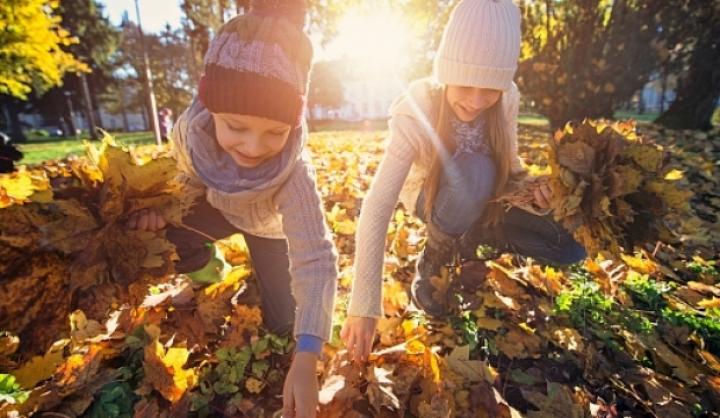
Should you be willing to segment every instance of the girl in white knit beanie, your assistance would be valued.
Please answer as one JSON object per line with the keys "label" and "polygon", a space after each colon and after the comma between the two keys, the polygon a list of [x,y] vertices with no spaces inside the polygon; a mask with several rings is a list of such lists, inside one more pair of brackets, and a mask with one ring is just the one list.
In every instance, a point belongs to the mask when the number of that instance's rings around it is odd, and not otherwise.
{"label": "girl in white knit beanie", "polygon": [[[433,298],[432,276],[439,276],[441,268],[451,264],[458,250],[461,259],[472,259],[480,243],[528,256],[549,264],[566,265],[585,259],[585,250],[550,216],[542,217],[517,209],[505,213],[492,199],[502,194],[510,177],[524,174],[517,150],[517,118],[520,94],[513,80],[520,51],[520,12],[512,0],[462,0],[452,13],[434,61],[433,78],[416,80],[391,108],[390,135],[385,154],[362,206],[356,240],[355,278],[346,322],[341,334],[354,360],[364,360],[371,350],[378,318],[382,315],[382,285],[384,252],[388,226],[399,198],[406,208],[414,208],[417,215],[426,223],[427,239],[411,289],[413,303],[431,316],[440,317],[445,314],[445,306]],[[542,188],[535,191],[536,205],[547,208],[551,190]]]}

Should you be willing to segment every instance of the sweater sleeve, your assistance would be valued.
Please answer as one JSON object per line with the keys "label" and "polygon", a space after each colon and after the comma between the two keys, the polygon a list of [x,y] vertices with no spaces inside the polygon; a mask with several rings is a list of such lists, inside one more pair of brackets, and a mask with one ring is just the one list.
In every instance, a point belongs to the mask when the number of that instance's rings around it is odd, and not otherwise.
{"label": "sweater sleeve", "polygon": [[337,283],[337,256],[331,236],[325,222],[320,196],[317,190],[313,168],[305,161],[301,159],[283,187],[276,194],[276,203],[282,218],[282,229],[288,240],[292,293],[297,305],[294,332],[296,338],[301,335],[316,336],[326,341],[330,338]]}
{"label": "sweater sleeve", "polygon": [[380,317],[382,313],[382,282],[387,234],[390,220],[397,204],[399,195],[411,167],[419,152],[418,148],[413,142],[413,138],[418,135],[416,122],[409,115],[395,115],[390,122],[390,136],[384,156],[375,174],[368,192],[362,204],[356,236],[356,256],[354,266],[354,278],[348,311],[348,315],[366,317]]}

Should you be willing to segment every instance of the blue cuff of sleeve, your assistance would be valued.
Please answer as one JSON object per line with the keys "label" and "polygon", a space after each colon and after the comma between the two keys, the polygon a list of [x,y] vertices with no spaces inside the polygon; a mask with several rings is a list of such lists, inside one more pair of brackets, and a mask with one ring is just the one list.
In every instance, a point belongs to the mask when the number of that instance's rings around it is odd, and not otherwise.
{"label": "blue cuff of sleeve", "polygon": [[317,354],[321,353],[324,342],[324,340],[316,336],[307,334],[302,334],[298,336],[295,352],[309,352]]}

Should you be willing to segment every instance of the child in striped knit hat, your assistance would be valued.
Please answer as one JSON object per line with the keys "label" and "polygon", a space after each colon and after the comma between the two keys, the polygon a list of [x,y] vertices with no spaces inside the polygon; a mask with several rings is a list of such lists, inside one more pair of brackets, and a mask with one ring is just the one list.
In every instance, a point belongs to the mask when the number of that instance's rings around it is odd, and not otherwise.
{"label": "child in striped knit hat", "polygon": [[[336,253],[326,224],[312,168],[302,151],[307,139],[307,130],[302,120],[307,95],[308,77],[312,59],[312,45],[303,30],[306,11],[304,1],[255,0],[248,14],[236,17],[223,25],[207,52],[198,96],[178,120],[172,132],[175,157],[186,184],[200,196],[191,212],[182,222],[191,228],[168,227],[167,238],[175,244],[180,259],[175,270],[202,281],[217,279],[218,269],[206,236],[218,239],[240,232],[244,235],[260,290],[264,323],[272,331],[280,334],[293,331],[297,341],[296,352],[284,386],[284,417],[315,417],[318,395],[316,363],[323,344],[330,337],[337,278]],[[155,212],[141,212],[130,218],[129,227],[144,230],[155,230],[165,227],[165,221]]]}
{"label": "child in striped knit hat", "polygon": [[[390,135],[385,154],[362,205],[356,240],[355,276],[348,312],[348,317],[341,334],[354,360],[364,360],[371,350],[378,318],[382,315],[382,293],[383,261],[388,225],[399,198],[407,209],[415,208],[415,213],[426,223],[427,239],[411,289],[413,303],[431,316],[444,317],[446,306],[433,298],[434,289],[430,277],[440,276],[442,267],[450,265],[458,251],[461,260],[474,258],[479,243],[531,257],[546,263],[563,265],[579,261],[585,257],[585,251],[551,216],[541,217],[515,208],[506,213],[491,199],[502,194],[511,176],[524,175],[517,151],[517,120],[519,93],[513,80],[520,49],[520,12],[512,0],[462,0],[451,15],[434,61],[434,77],[413,82],[406,93],[391,108]],[[538,207],[547,207],[551,191],[545,187],[534,191]]]}

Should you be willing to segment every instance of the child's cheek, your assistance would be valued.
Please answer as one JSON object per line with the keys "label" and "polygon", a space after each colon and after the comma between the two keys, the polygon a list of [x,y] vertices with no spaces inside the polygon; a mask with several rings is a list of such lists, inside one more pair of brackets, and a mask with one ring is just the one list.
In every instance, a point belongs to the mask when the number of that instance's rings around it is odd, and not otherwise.
{"label": "child's cheek", "polygon": [[226,130],[218,130],[217,135],[216,133],[218,143],[223,149],[227,151],[232,149],[236,147],[242,142],[240,137]]}

